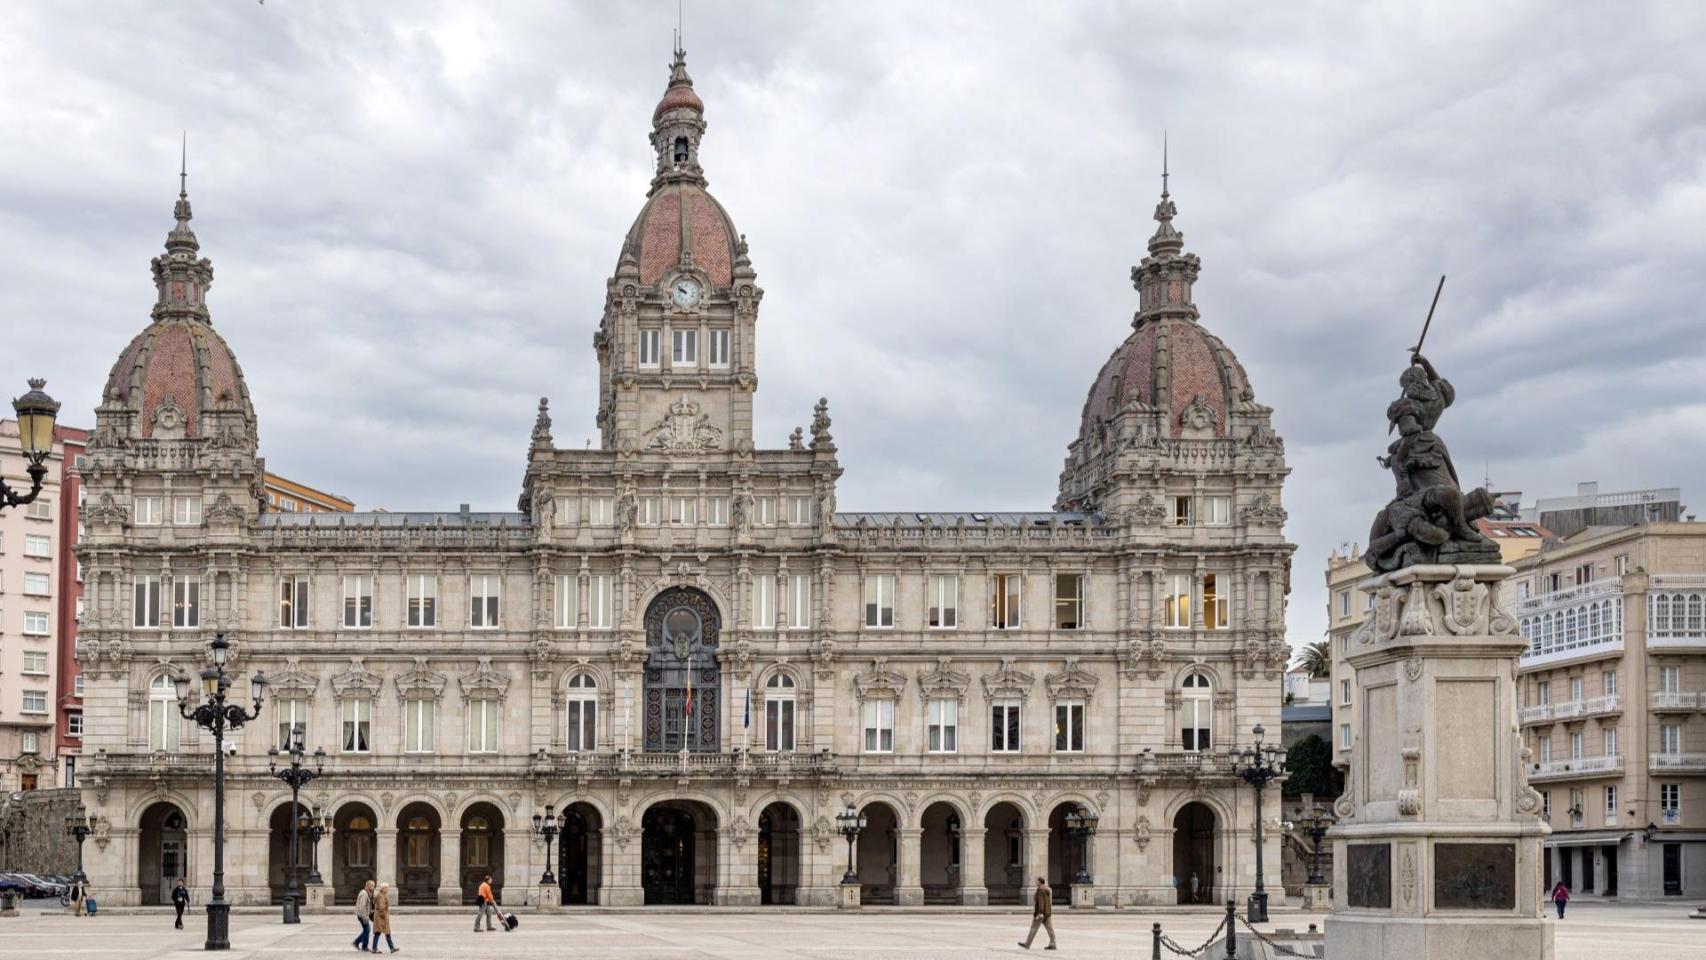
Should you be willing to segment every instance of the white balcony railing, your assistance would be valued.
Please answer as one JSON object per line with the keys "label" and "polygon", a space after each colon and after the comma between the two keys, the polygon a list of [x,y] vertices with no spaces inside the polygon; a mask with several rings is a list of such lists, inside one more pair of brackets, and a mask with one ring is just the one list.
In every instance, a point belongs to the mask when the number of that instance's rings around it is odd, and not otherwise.
{"label": "white balcony railing", "polygon": [[1552,722],[1554,717],[1552,704],[1541,704],[1520,708],[1519,713],[1519,720],[1524,725]]}
{"label": "white balcony railing", "polygon": [[1649,755],[1649,769],[1652,774],[1671,773],[1706,773],[1706,754],[1696,753],[1655,753]]}
{"label": "white balcony railing", "polygon": [[1623,772],[1624,758],[1620,755],[1574,758],[1539,762],[1530,764],[1529,780],[1566,779],[1619,775]]}
{"label": "white balcony railing", "polygon": [[1621,698],[1617,693],[1598,697],[1525,707],[1519,710],[1519,719],[1522,724],[1528,725],[1588,717],[1622,713]]}
{"label": "white balcony railing", "polygon": [[1678,711],[1691,711],[1698,708],[1700,701],[1700,694],[1696,692],[1673,692],[1657,691],[1652,694],[1652,706],[1653,710]]}

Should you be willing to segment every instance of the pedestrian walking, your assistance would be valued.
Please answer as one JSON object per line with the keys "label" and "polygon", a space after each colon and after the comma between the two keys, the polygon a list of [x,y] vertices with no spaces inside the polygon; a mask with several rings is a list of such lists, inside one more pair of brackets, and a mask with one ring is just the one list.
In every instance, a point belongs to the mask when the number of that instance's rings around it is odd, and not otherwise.
{"label": "pedestrian walking", "polygon": [[498,915],[500,925],[507,932],[510,928],[498,909],[491,885],[491,875],[486,875],[479,886],[477,894],[478,910],[474,927],[475,932],[480,932],[481,928],[480,923],[484,919],[486,933],[494,929],[492,922],[494,914]]}
{"label": "pedestrian walking", "polygon": [[371,952],[379,952],[379,938],[382,933],[392,954],[399,950],[392,939],[389,912],[389,883],[380,883],[373,899],[373,914],[371,936]]}
{"label": "pedestrian walking", "polygon": [[1557,911],[1558,919],[1563,919],[1565,915],[1566,905],[1571,895],[1568,887],[1560,880],[1553,889],[1552,896]]}
{"label": "pedestrian walking", "polygon": [[352,943],[357,950],[364,951],[368,949],[372,925],[373,902],[375,881],[368,880],[357,896],[355,903],[355,915],[361,926],[361,932]]}
{"label": "pedestrian walking", "polygon": [[1027,938],[1018,944],[1023,948],[1029,950],[1039,928],[1047,929],[1049,942],[1045,949],[1052,950],[1057,949],[1055,932],[1052,925],[1052,891],[1043,876],[1038,876],[1033,901],[1033,919]]}
{"label": "pedestrian walking", "polygon": [[189,895],[183,879],[179,878],[176,883],[171,896],[176,913],[175,929],[184,929],[183,916],[189,901]]}
{"label": "pedestrian walking", "polygon": [[86,893],[83,883],[77,879],[73,879],[68,888],[66,896],[66,910],[74,916],[85,916],[85,899]]}

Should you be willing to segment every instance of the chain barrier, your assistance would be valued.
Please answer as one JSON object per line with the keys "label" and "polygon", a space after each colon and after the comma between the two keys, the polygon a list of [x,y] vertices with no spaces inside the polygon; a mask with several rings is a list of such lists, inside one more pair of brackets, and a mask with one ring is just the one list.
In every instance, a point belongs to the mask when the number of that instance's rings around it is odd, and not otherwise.
{"label": "chain barrier", "polygon": [[1275,952],[1282,956],[1297,958],[1303,958],[1303,960],[1317,960],[1317,955],[1313,953],[1303,953],[1275,942],[1254,927],[1244,917],[1239,917],[1238,921],[1244,925],[1254,937],[1264,943]]}
{"label": "chain barrier", "polygon": [[1179,956],[1194,957],[1200,956],[1207,950],[1226,927],[1226,922],[1224,918],[1204,943],[1194,949],[1188,949],[1179,944],[1157,930],[1155,932],[1159,944],[1165,947],[1172,953]]}

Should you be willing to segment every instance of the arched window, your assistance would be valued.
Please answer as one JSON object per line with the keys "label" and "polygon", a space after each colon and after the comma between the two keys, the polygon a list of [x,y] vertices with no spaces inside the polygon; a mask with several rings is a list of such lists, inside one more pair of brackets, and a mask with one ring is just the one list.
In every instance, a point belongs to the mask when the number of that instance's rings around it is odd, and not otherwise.
{"label": "arched window", "polygon": [[774,752],[788,752],[795,750],[795,682],[788,674],[778,673],[767,680],[765,692],[765,749]]}
{"label": "arched window", "polygon": [[173,680],[169,675],[161,674],[152,680],[149,687],[148,710],[148,726],[149,746],[152,751],[165,752],[177,751],[180,746],[180,733],[182,720],[177,708],[177,697]]}
{"label": "arched window", "polygon": [[1184,677],[1180,700],[1181,734],[1182,748],[1187,751],[1209,751],[1212,747],[1212,683],[1206,675],[1193,671]]}
{"label": "arched window", "polygon": [[678,164],[683,164],[688,162],[689,158],[689,140],[685,137],[679,137],[675,139],[673,147],[673,161]]}
{"label": "arched window", "polygon": [[571,677],[568,687],[566,749],[571,752],[590,752],[596,750],[597,736],[597,691],[595,677],[582,673]]}

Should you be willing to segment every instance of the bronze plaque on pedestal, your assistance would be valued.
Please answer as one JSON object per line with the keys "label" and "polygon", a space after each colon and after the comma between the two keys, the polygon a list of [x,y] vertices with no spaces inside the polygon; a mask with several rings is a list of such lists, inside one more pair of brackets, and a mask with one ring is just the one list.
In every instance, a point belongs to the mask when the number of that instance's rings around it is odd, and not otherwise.
{"label": "bronze plaque on pedestal", "polygon": [[1391,886],[1391,847],[1388,843],[1366,844],[1347,844],[1347,902],[1349,907],[1360,908],[1390,909],[1392,905]]}
{"label": "bronze plaque on pedestal", "polygon": [[1466,909],[1511,910],[1515,908],[1516,850],[1514,843],[1439,843],[1434,845],[1434,907],[1441,909]]}

